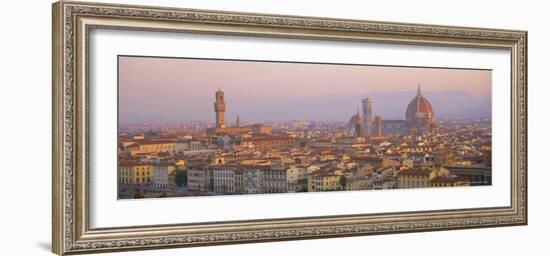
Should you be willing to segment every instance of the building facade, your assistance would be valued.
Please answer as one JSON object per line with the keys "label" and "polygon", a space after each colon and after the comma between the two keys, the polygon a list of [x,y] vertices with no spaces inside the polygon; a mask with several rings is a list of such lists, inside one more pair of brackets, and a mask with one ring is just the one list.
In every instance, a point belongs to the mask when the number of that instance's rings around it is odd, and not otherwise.
{"label": "building facade", "polygon": [[264,193],[263,186],[262,188],[263,173],[261,169],[257,168],[246,168],[244,169],[243,170],[243,189],[246,194],[253,194]]}
{"label": "building facade", "polygon": [[342,176],[332,173],[322,171],[318,171],[308,176],[308,192],[332,191],[337,190],[343,190],[340,180]]}
{"label": "building facade", "polygon": [[225,167],[217,167],[213,169],[213,187],[215,192],[220,193],[236,193],[235,184],[236,180],[234,167]]}
{"label": "building facade", "polygon": [[399,172],[398,175],[398,188],[415,188],[430,187],[430,180],[437,176],[436,171],[431,169],[407,169]]}
{"label": "building facade", "polygon": [[287,180],[286,173],[287,175],[286,169],[282,168],[273,168],[267,169],[262,170],[263,174],[262,175],[262,185],[263,193],[285,193],[288,191]]}
{"label": "building facade", "polygon": [[241,141],[242,146],[251,148],[259,150],[270,148],[300,147],[300,141],[298,138],[278,136],[264,136],[262,137],[258,137],[248,138]]}
{"label": "building facade", "polygon": [[288,185],[288,191],[291,192],[300,192],[307,191],[307,175],[308,173],[307,166],[290,166],[286,171],[286,181]]}
{"label": "building facade", "polygon": [[212,169],[205,167],[193,167],[188,169],[188,174],[187,178],[188,185],[187,187],[189,191],[211,191],[213,188],[213,180]]}
{"label": "building facade", "polygon": [[166,189],[173,188],[174,184],[170,182],[169,176],[173,174],[176,170],[176,166],[170,163],[161,163],[153,165],[153,183],[152,183],[155,188],[159,188]]}
{"label": "building facade", "polygon": [[471,186],[486,185],[492,185],[492,168],[487,166],[444,166],[444,168],[448,169],[451,174],[455,175],[469,178]]}
{"label": "building facade", "polygon": [[153,165],[145,163],[140,163],[125,161],[121,161],[118,165],[118,182],[121,184],[140,185],[151,184],[153,181]]}
{"label": "building facade", "polygon": [[237,169],[234,171],[235,181],[235,192],[239,194],[243,194],[245,193],[244,186],[244,179],[243,170],[241,169]]}

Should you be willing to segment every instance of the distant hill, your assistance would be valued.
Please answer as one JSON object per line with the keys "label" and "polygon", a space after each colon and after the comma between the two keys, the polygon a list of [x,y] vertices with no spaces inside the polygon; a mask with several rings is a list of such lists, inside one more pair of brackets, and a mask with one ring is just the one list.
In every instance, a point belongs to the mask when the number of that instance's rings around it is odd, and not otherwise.
{"label": "distant hill", "polygon": [[[436,117],[444,118],[458,116],[466,118],[491,118],[491,95],[473,95],[468,93],[456,91],[428,92],[423,92],[423,94],[431,103]],[[400,92],[398,93],[374,93],[370,95],[375,104],[374,109],[375,113],[383,116],[404,118],[405,113],[405,109],[410,101],[416,94],[416,92]],[[390,101],[387,99],[393,99]]]}

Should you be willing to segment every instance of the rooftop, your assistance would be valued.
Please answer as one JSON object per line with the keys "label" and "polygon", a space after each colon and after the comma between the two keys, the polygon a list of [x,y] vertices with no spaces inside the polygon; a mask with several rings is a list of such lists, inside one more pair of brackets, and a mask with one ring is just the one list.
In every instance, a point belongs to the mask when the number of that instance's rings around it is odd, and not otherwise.
{"label": "rooftop", "polygon": [[399,176],[403,176],[407,175],[414,176],[429,176],[430,174],[433,170],[429,169],[413,168],[415,169],[407,169],[403,170],[398,173]]}

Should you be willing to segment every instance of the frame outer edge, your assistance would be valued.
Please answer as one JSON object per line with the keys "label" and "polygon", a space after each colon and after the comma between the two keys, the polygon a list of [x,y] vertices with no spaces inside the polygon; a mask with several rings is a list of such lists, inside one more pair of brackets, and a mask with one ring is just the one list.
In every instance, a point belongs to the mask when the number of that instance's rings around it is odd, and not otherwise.
{"label": "frame outer edge", "polygon": [[64,49],[63,38],[63,24],[62,20],[63,14],[63,2],[56,2],[52,4],[52,99],[52,180],[53,184],[52,189],[52,243],[51,248],[52,252],[62,256],[65,252],[64,243],[64,215],[63,170],[63,133],[64,120],[63,115],[64,104],[63,97],[63,53]]}
{"label": "frame outer edge", "polygon": [[[527,224],[527,129],[527,31],[499,30],[415,24],[340,20],[313,17],[283,16],[263,14],[222,12],[203,10],[180,9],[149,6],[113,5],[84,2],[71,2],[62,0],[52,5],[52,93],[53,97],[52,108],[52,182],[52,251],[60,255],[96,252],[185,247],[226,244],[309,239],[363,235],[476,228]],[[519,154],[520,161],[517,165],[520,171],[524,168],[524,176],[514,184],[524,189],[519,191],[524,197],[515,199],[523,201],[525,207],[518,209],[506,216],[496,216],[443,220],[435,223],[422,221],[382,224],[328,228],[315,227],[308,230],[272,230],[184,236],[182,235],[138,238],[118,237],[111,239],[84,240],[77,231],[77,215],[79,195],[75,187],[83,185],[77,183],[78,173],[76,144],[80,133],[77,123],[78,115],[78,89],[76,64],[78,47],[73,39],[78,28],[73,18],[87,14],[122,17],[134,17],[152,19],[164,18],[190,20],[201,23],[210,21],[221,24],[236,24],[272,27],[280,25],[290,28],[328,30],[343,30],[352,32],[373,31],[384,34],[393,33],[407,33],[411,35],[423,35],[450,40],[464,38],[498,40],[515,43],[519,63],[513,69],[518,72],[518,93],[525,101],[515,108],[521,116],[517,120],[520,152],[523,147],[524,155]],[[525,118],[522,123],[521,114]]]}
{"label": "frame outer edge", "polygon": [[528,206],[528,170],[528,126],[529,128],[528,119],[528,83],[529,85],[528,76],[528,31],[523,31],[524,45],[522,50],[523,58],[523,66],[521,71],[523,75],[522,81],[523,83],[522,87],[524,95],[524,106],[522,106],[522,111],[524,111],[524,130],[523,139],[524,155],[522,156],[524,163],[523,167],[524,169],[524,177],[522,181],[524,186],[523,200],[524,204],[524,218],[523,225],[528,225],[529,220],[528,211],[529,213]]}

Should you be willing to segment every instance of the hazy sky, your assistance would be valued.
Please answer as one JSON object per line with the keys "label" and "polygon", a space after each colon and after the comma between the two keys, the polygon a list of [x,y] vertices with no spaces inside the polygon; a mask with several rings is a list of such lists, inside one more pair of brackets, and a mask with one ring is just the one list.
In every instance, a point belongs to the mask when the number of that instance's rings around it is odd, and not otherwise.
{"label": "hazy sky", "polygon": [[[214,92],[219,88],[225,92],[225,99],[227,107],[226,120],[231,123],[238,114],[243,121],[312,120],[346,120],[360,105],[360,99],[369,95],[379,95],[375,100],[375,112],[397,118],[401,116],[408,101],[392,102],[404,95],[408,98],[413,97],[419,83],[428,98],[442,105],[455,94],[466,98],[489,97],[489,106],[485,102],[480,111],[490,112],[491,71],[475,70],[391,67],[321,64],[283,63],[248,61],[201,60],[193,59],[130,57],[119,57],[119,119],[121,123],[136,122],[176,122],[194,120],[214,122],[214,114],[213,110]],[[477,112],[472,106],[460,105],[452,107],[459,112],[461,107],[470,109],[463,111]],[[437,117],[439,113],[433,101],[435,110]],[[390,106],[399,106],[392,111]]]}

